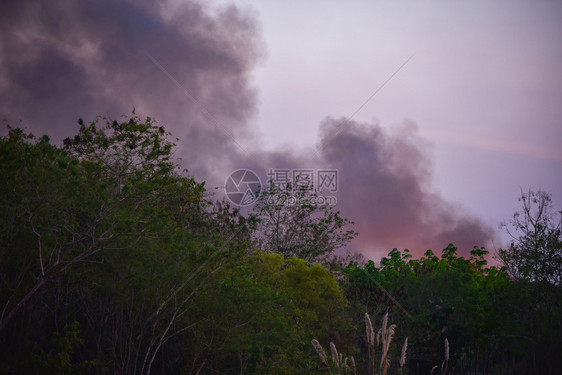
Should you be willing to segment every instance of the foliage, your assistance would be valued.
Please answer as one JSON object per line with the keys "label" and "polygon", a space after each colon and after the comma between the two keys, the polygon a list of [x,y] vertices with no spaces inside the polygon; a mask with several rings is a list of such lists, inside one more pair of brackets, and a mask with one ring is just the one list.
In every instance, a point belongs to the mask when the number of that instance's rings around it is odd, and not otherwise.
{"label": "foliage", "polygon": [[561,230],[562,218],[562,210],[554,214],[551,195],[547,192],[530,190],[526,193],[522,193],[519,201],[522,205],[521,210],[516,212],[510,222],[501,224],[513,239],[508,249],[500,249],[499,254],[501,259],[512,275],[517,278],[557,285],[562,284],[562,234]]}
{"label": "foliage", "polygon": [[[417,260],[407,251],[393,250],[377,264],[372,260],[359,264],[356,257],[334,259],[334,250],[344,246],[356,233],[345,228],[352,223],[328,206],[305,204],[292,206],[262,200],[253,215],[246,216],[226,202],[210,202],[204,183],[196,181],[173,159],[174,145],[164,129],[150,120],[134,116],[120,122],[101,118],[87,125],[81,120],[78,135],[66,139],[60,147],[51,144],[48,136],[37,137],[14,128],[0,139],[0,302],[0,374],[29,373],[97,374],[102,373],[161,374],[261,374],[390,373],[429,373],[436,363],[441,373],[559,373],[562,321],[562,294],[555,270],[560,235],[550,210],[550,196],[541,193],[525,195],[524,210],[513,221],[524,234],[504,253],[507,267],[488,267],[486,262],[487,250],[476,246],[468,259],[457,255],[457,249],[451,244],[438,257],[430,250]],[[400,327],[392,341],[394,326],[383,323],[385,346],[377,346],[377,366],[368,361],[376,334],[364,336],[366,310]],[[318,362],[320,342],[329,342],[331,359]],[[522,251],[532,245],[540,256],[528,257]],[[409,340],[407,351],[390,342],[405,342]],[[348,363],[335,347],[348,354]],[[309,344],[315,338],[318,347]]]}
{"label": "foliage", "polygon": [[64,374],[83,373],[95,368],[98,363],[94,360],[87,360],[75,364],[73,358],[77,349],[84,344],[84,340],[80,336],[80,326],[79,322],[75,321],[65,325],[62,334],[55,332],[52,338],[49,352],[45,352],[41,347],[36,346],[33,351],[33,355],[30,362],[28,371],[37,374],[48,374],[57,373]]}
{"label": "foliage", "polygon": [[517,297],[520,302],[517,308],[518,314],[523,317],[520,328],[522,340],[521,348],[528,356],[534,370],[538,369],[562,367],[561,359],[557,354],[562,343],[560,337],[552,332],[560,332],[562,325],[561,321],[562,315],[562,236],[561,231],[562,211],[554,212],[551,195],[547,192],[530,190],[520,196],[521,209],[514,214],[511,222],[501,224],[513,239],[508,249],[500,249],[499,254],[501,260],[514,278],[513,285],[520,293]]}
{"label": "foliage", "polygon": [[282,190],[272,185],[269,190],[265,191],[260,197],[253,210],[253,215],[256,219],[258,224],[253,237],[256,248],[266,248],[290,257],[297,257],[311,262],[316,261],[326,264],[333,255],[335,250],[343,247],[352,239],[357,236],[357,232],[345,228],[354,222],[342,217],[339,211],[335,211],[327,202],[319,203],[318,195],[310,190],[297,189],[291,193],[287,193],[293,189]]}
{"label": "foliage", "polygon": [[[62,148],[51,145],[47,137],[37,138],[18,129],[10,129],[8,136],[0,140],[1,182],[4,193],[0,201],[3,225],[0,256],[1,286],[0,373],[12,373],[21,370],[72,373],[80,372],[151,373],[220,371],[224,373],[313,373],[316,367],[307,344],[312,336],[333,337],[352,328],[345,315],[346,300],[334,276],[324,267],[296,259],[285,259],[281,254],[248,253],[250,234],[255,224],[224,202],[211,203],[206,199],[204,185],[187,176],[171,159],[173,148],[164,129],[153,124],[151,119],[133,117],[123,122],[101,119],[88,125],[81,121],[78,135],[65,140]],[[301,284],[306,285],[313,293],[304,293]],[[35,353],[31,362],[25,353]],[[350,342],[338,341],[343,347]]]}
{"label": "foliage", "polygon": [[512,281],[505,268],[487,267],[484,258],[488,252],[483,248],[474,248],[469,259],[457,256],[457,249],[450,244],[438,258],[430,249],[419,259],[412,259],[408,251],[401,252],[395,249],[382,259],[379,268],[371,260],[364,265],[350,264],[344,271],[348,278],[344,287],[353,309],[357,312],[354,319],[360,320],[361,312],[366,310],[383,311],[388,309],[404,334],[409,337],[409,358],[406,366],[409,371],[429,373],[434,365],[442,362],[443,344],[446,337],[452,344],[448,365],[449,373],[471,373],[478,372],[501,373],[555,373],[559,365],[551,354],[550,361],[534,361],[539,355],[543,358],[561,345],[560,338],[549,329],[560,326],[555,317],[560,317],[559,289],[549,297],[550,312],[542,311],[542,319],[537,320],[532,327],[527,324],[529,313],[527,309],[534,302],[525,287]]}

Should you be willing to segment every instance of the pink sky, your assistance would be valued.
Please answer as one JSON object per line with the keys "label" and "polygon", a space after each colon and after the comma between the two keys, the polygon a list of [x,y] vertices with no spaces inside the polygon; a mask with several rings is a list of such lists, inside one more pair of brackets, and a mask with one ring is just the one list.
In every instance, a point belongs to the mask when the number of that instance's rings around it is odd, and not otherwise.
{"label": "pink sky", "polygon": [[237,1],[242,5],[252,7],[260,22],[269,57],[256,69],[255,82],[260,91],[260,108],[254,122],[260,129],[265,143],[273,149],[285,145],[305,148],[315,144],[317,137],[317,122],[326,115],[349,116],[413,53],[413,58],[353,119],[365,121],[377,120],[386,129],[407,121],[418,124],[419,136],[429,143],[433,169],[432,187],[447,199],[482,218],[495,228],[515,210],[520,189],[541,188],[551,192],[558,207],[562,207],[562,42],[562,4],[552,1],[401,2],[331,1],[290,2],[272,1]]}
{"label": "pink sky", "polygon": [[[75,133],[78,116],[90,122],[97,114],[115,117],[129,113],[134,104],[138,113],[156,118],[179,138],[178,155],[197,179],[208,181],[208,187],[219,187],[232,169],[253,168],[263,175],[268,168],[340,168],[341,176],[338,209],[357,223],[360,235],[351,248],[376,259],[395,246],[422,250],[430,246],[438,251],[450,241],[463,245],[464,254],[473,245],[500,246],[505,237],[496,228],[516,210],[520,189],[539,188],[552,192],[556,208],[562,207],[562,6],[554,1],[529,2],[507,1],[446,2],[294,1],[243,0],[208,2],[175,0],[159,3],[148,1],[115,3],[110,1],[30,2],[4,1],[0,7],[0,115],[13,125],[18,123],[37,133],[49,133],[55,142]],[[326,146],[315,159],[311,151],[322,141]],[[338,134],[343,122],[348,125]]]}

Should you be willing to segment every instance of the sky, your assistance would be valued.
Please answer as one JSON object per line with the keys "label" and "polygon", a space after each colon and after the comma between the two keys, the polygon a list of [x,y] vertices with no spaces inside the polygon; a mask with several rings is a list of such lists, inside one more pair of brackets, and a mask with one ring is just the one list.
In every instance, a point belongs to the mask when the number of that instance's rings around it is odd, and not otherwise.
{"label": "sky", "polygon": [[354,222],[359,235],[348,247],[376,260],[393,248],[411,248],[417,256],[429,247],[438,251],[453,241],[464,256],[475,244],[493,250],[506,244],[507,238],[498,228],[501,221],[507,220],[518,207],[517,198],[522,190],[541,188],[553,194],[555,208],[562,205],[562,4],[552,1],[443,2],[309,1],[250,0],[131,2],[57,0],[46,3],[39,1],[4,1],[0,6],[0,120],[25,127],[37,134],[49,134],[55,143],[77,132],[77,118],[93,121],[97,116],[117,117],[130,115],[133,105],[137,114],[152,116],[178,139],[177,158],[220,199],[226,178],[234,169],[249,168],[264,180],[268,169],[337,169],[340,175],[336,209]]}

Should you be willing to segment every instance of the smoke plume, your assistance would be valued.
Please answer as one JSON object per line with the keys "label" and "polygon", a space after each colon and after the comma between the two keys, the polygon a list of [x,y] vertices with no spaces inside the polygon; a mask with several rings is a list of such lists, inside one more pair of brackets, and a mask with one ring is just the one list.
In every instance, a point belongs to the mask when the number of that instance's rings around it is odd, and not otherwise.
{"label": "smoke plume", "polygon": [[326,163],[340,171],[340,177],[338,205],[346,216],[355,220],[357,229],[360,234],[355,244],[362,252],[383,255],[393,248],[409,248],[417,253],[430,248],[438,252],[452,242],[459,248],[459,252],[465,255],[476,245],[486,245],[494,236],[493,230],[476,218],[465,214],[455,205],[446,201],[431,189],[431,165],[424,142],[416,134],[417,125],[408,121],[397,133],[388,131],[377,124],[362,124],[344,119],[327,118],[320,125],[322,156]]}
{"label": "smoke plume", "polygon": [[438,251],[453,241],[464,253],[475,245],[485,245],[495,233],[478,219],[467,215],[432,190],[430,161],[422,141],[415,133],[415,123],[406,124],[399,132],[389,132],[377,124],[363,124],[343,119],[326,118],[320,123],[319,154],[288,151],[266,152],[257,148],[247,150],[239,144],[252,144],[248,120],[256,110],[256,90],[249,84],[249,75],[264,53],[257,22],[251,14],[234,6],[210,7],[197,0],[173,2],[89,0],[81,1],[62,0],[48,1],[3,1],[0,6],[0,118],[12,125],[20,125],[37,134],[50,134],[55,142],[76,133],[78,117],[90,121],[99,115],[115,118],[130,114],[134,106],[137,115],[150,115],[179,139],[179,155],[183,163],[198,180],[207,180],[210,187],[222,185],[229,171],[238,168],[249,168],[263,175],[270,168],[326,168],[339,170],[338,210],[356,223],[356,229],[360,234],[350,247],[370,257],[381,256],[394,247],[409,248],[417,252],[430,248]]}
{"label": "smoke plume", "polygon": [[263,52],[253,18],[236,7],[208,8],[198,1],[173,2],[92,0],[82,1],[58,0],[46,2],[38,1],[2,1],[0,8],[0,117],[13,125],[19,124],[33,131],[47,133],[61,139],[77,131],[76,119],[94,120],[98,115],[117,117],[130,114],[134,106],[138,115],[151,115],[180,139],[181,156],[195,174],[205,174],[213,164],[221,164],[236,147],[230,139],[244,136],[246,120],[254,111],[255,91],[248,83],[248,74]]}

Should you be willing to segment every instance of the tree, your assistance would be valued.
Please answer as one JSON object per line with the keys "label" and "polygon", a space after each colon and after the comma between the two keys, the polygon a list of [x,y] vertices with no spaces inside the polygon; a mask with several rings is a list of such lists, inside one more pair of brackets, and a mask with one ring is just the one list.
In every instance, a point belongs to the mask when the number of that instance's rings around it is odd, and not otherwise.
{"label": "tree", "polygon": [[562,317],[562,242],[561,229],[562,211],[554,211],[551,194],[541,190],[535,191],[530,190],[520,195],[521,209],[515,213],[510,221],[501,225],[513,237],[509,249],[499,249],[499,256],[515,280],[513,284],[519,291],[524,303],[518,304],[517,309],[522,319],[520,324],[524,330],[524,347],[528,360],[527,368],[537,373],[558,373],[562,365],[558,353],[561,343],[560,333]]}
{"label": "tree", "polygon": [[108,216],[115,206],[107,197],[93,170],[85,168],[74,158],[49,143],[48,136],[37,139],[31,134],[26,134],[20,129],[10,129],[8,136],[0,140],[0,180],[3,193],[0,199],[3,227],[0,238],[2,274],[0,295],[3,312],[0,318],[0,333],[23,307],[48,284],[74,265],[95,255],[106,243],[103,239]]}
{"label": "tree", "polygon": [[308,190],[298,190],[290,194],[272,186],[269,190],[262,194],[253,211],[253,216],[258,220],[257,229],[254,233],[253,238],[255,247],[269,250],[283,254],[288,257],[297,257],[311,262],[315,261],[326,263],[337,249],[344,247],[350,240],[357,236],[357,232],[345,227],[355,224],[348,219],[342,217],[339,211],[335,211],[333,207],[326,202],[321,204],[317,194]]}
{"label": "tree", "polygon": [[554,212],[552,205],[552,195],[542,190],[534,191],[530,190],[524,194],[522,191],[519,201],[522,205],[521,209],[515,213],[510,221],[501,225],[512,238],[509,249],[499,249],[499,256],[509,271],[515,278],[554,285],[561,285],[562,279],[562,237],[561,233],[562,211]]}
{"label": "tree", "polygon": [[346,348],[352,331],[351,324],[345,313],[348,305],[344,295],[335,278],[323,265],[309,265],[304,259],[286,258],[281,254],[256,251],[250,255],[227,263],[213,274],[209,287],[197,300],[197,305],[190,313],[199,322],[190,333],[192,340],[186,340],[183,352],[193,354],[194,368],[213,369],[216,373],[275,374],[312,374],[317,365],[309,341],[316,336],[324,340],[331,340]]}
{"label": "tree", "polygon": [[82,371],[140,374],[161,373],[248,373],[311,374],[316,365],[309,342],[314,336],[334,340],[334,336],[349,337],[350,326],[345,314],[347,303],[335,277],[323,266],[273,253],[249,252],[250,234],[256,223],[255,217],[246,218],[224,202],[208,203],[203,184],[187,176],[171,158],[173,146],[163,128],[154,125],[151,119],[133,117],[122,122],[100,119],[87,125],[81,120],[79,134],[65,140],[62,147],[51,145],[47,136],[37,138],[18,129],[10,129],[8,136],[0,138],[0,234],[0,373],[76,373]]}
{"label": "tree", "polygon": [[[0,235],[0,344],[12,341],[14,345],[2,347],[22,354],[26,345],[48,345],[49,341],[40,339],[46,334],[60,332],[59,320],[71,322],[81,317],[90,340],[84,346],[105,362],[111,362],[116,372],[149,373],[156,356],[167,341],[192,324],[184,318],[197,288],[204,282],[197,277],[205,270],[214,270],[221,258],[214,257],[219,251],[228,252],[229,244],[208,233],[207,227],[211,217],[205,212],[204,185],[184,176],[170,159],[173,144],[166,139],[167,133],[148,119],[133,117],[123,122],[98,120],[87,126],[81,121],[79,134],[64,141],[64,149],[51,145],[47,136],[37,139],[19,129],[10,129],[8,136],[0,139],[0,186],[4,193],[0,198],[2,229]],[[0,360],[8,368],[27,361],[7,354]]]}
{"label": "tree", "polygon": [[[514,329],[521,326],[515,307],[518,301],[515,297],[518,293],[514,289],[506,272],[495,267],[487,267],[485,257],[488,252],[483,248],[475,247],[470,253],[469,260],[457,255],[457,248],[451,244],[442,251],[440,258],[429,249],[420,259],[413,259],[408,250],[401,251],[394,249],[382,259],[378,268],[372,260],[365,265],[351,264],[344,270],[346,295],[354,311],[354,320],[359,321],[366,311],[372,311],[381,317],[386,310],[400,329],[399,342],[409,337],[409,359],[406,367],[416,373],[429,373],[432,367],[442,360],[442,344],[446,337],[452,343],[449,369],[458,373],[473,373],[488,371],[493,367],[514,372],[507,362],[513,357],[521,361],[521,356],[514,355],[522,340],[513,340],[513,336],[526,334]],[[358,357],[358,363],[366,369],[367,345],[363,344],[363,355]],[[391,348],[391,358],[399,358],[400,350]]]}

